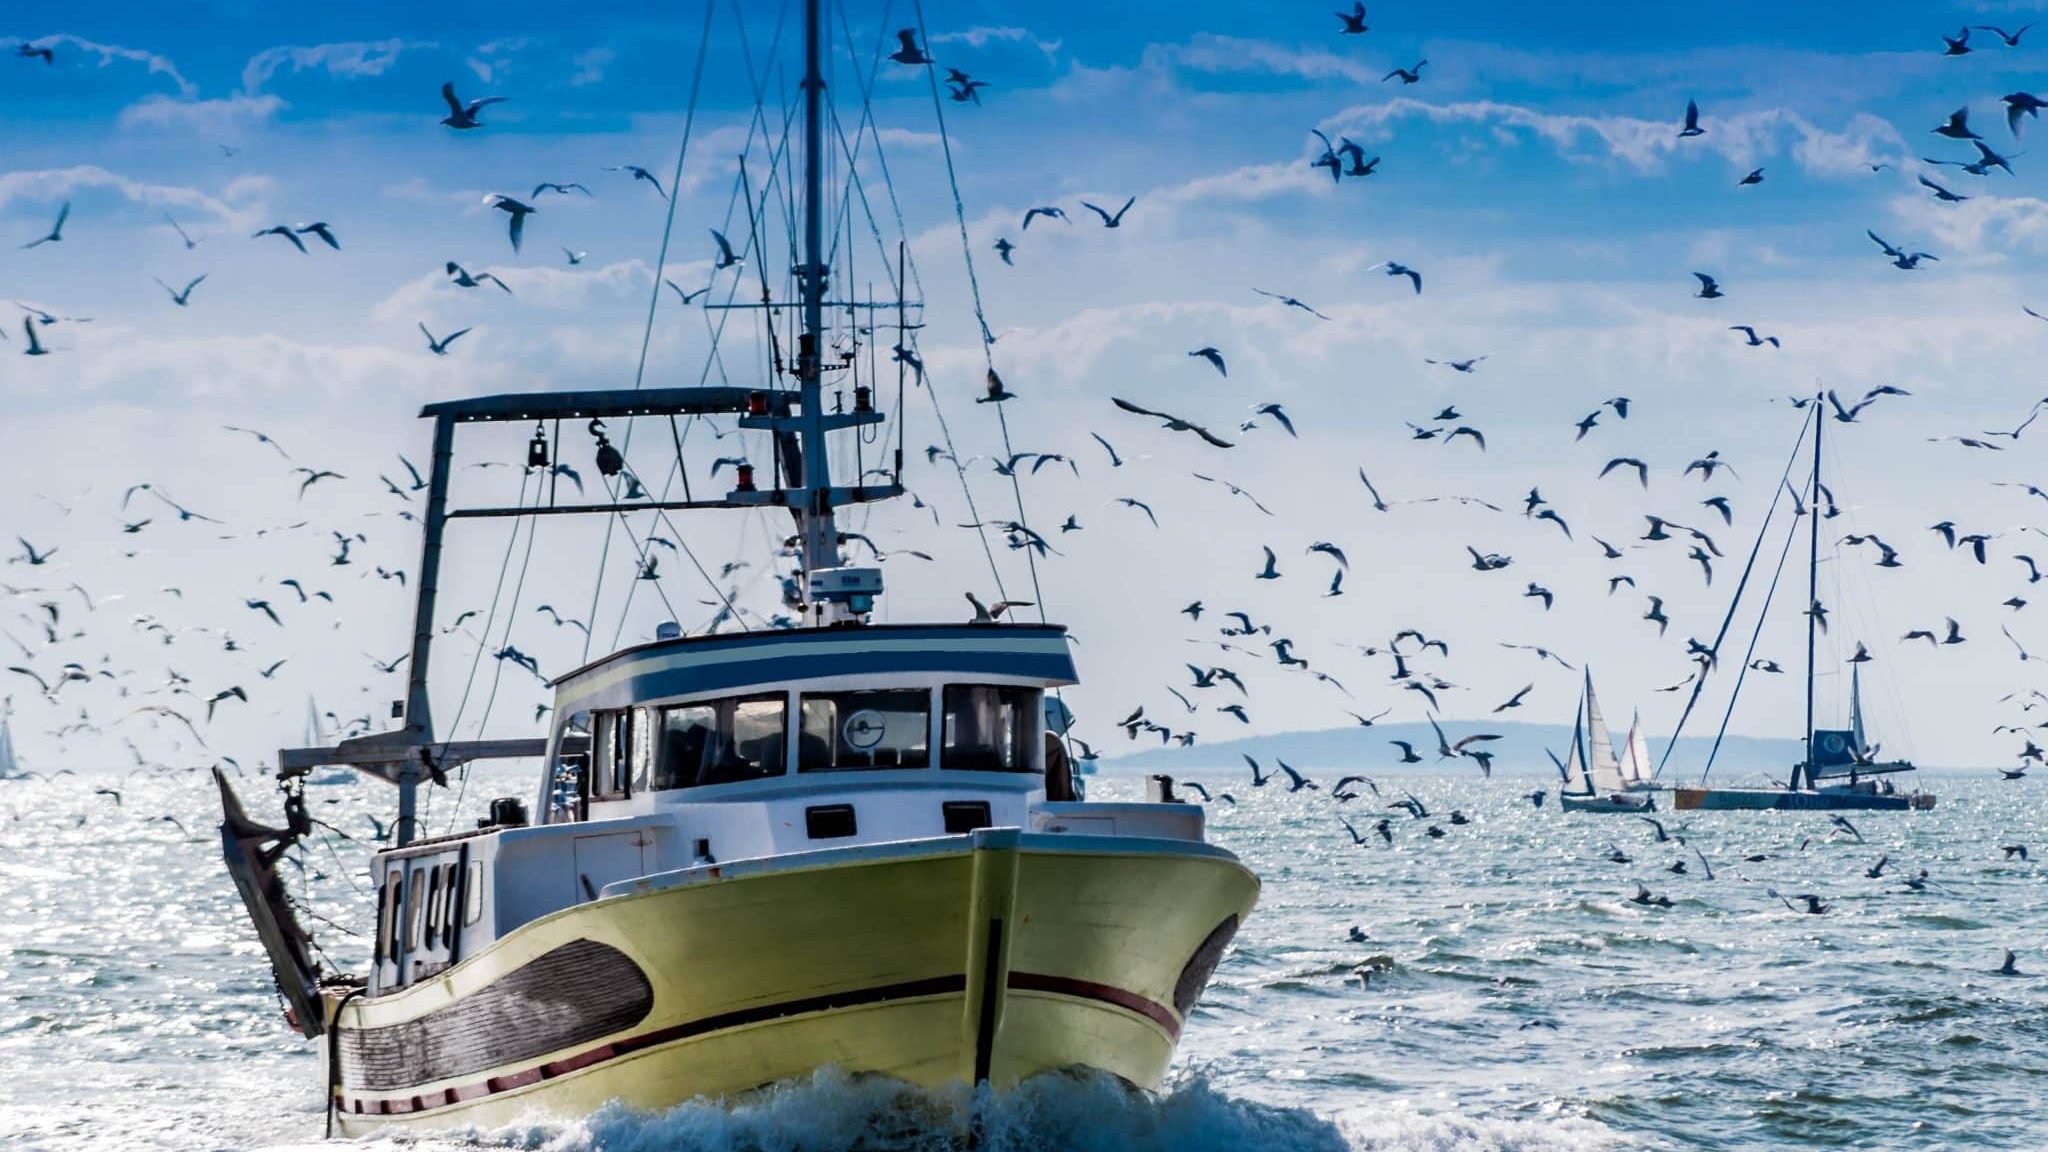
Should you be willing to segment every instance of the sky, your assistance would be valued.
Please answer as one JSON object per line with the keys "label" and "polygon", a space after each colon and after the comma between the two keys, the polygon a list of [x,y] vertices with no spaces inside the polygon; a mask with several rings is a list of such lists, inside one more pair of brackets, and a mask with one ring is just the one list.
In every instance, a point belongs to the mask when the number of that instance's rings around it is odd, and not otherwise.
{"label": "sky", "polygon": [[[910,500],[844,514],[890,555],[882,620],[964,620],[968,590],[1071,627],[1084,684],[1067,695],[1083,737],[1114,754],[1132,708],[1204,740],[1426,715],[1384,651],[1404,628],[1450,645],[1414,663],[1442,681],[1440,716],[1471,732],[1527,684],[1513,719],[1567,723],[1589,664],[1607,712],[1667,733],[1686,697],[1687,637],[1712,641],[1805,416],[1788,397],[1902,388],[1827,431],[1837,516],[1823,522],[1822,722],[1842,709],[1842,662],[1860,642],[1872,736],[1930,766],[2010,763],[2041,675],[2018,651],[2048,642],[2022,556],[2038,550],[2041,425],[2008,438],[2041,398],[2048,212],[2025,137],[2014,141],[1998,98],[2037,82],[2043,42],[1972,32],[1967,56],[1943,56],[1943,34],[2042,19],[2038,3],[1642,9],[1618,20],[1611,5],[1372,4],[1365,35],[1343,35],[1329,4],[845,3],[830,7],[834,275],[865,297],[887,298],[897,238],[907,240],[926,376],[897,406],[887,338],[868,342],[885,405],[901,417]],[[309,698],[339,726],[384,726],[409,630],[411,585],[418,501],[399,456],[425,463],[422,402],[512,390],[765,382],[772,369],[758,314],[703,307],[787,290],[785,115],[797,97],[794,10],[771,2],[313,6],[284,21],[254,4],[99,5],[19,34],[54,57],[0,57],[0,296],[53,315],[32,358],[16,306],[0,307],[0,552],[0,648],[48,682],[73,662],[89,677],[46,697],[25,673],[6,677],[18,748],[29,764],[262,762],[301,740]],[[707,511],[679,523],[549,523],[469,522],[452,530],[434,685],[442,736],[534,734],[542,679],[492,654],[512,645],[553,677],[673,620],[702,631],[728,595],[758,622],[777,613],[786,517]],[[1755,643],[1788,674],[1752,676],[1728,723],[1746,735],[1799,732],[1806,574],[1791,566]],[[463,434],[458,503],[516,500],[528,428]],[[919,23],[936,60],[987,82],[978,104],[936,100],[926,69],[875,59],[878,38]],[[767,446],[700,424],[686,429],[683,470],[701,495]],[[1013,450],[1064,455],[1010,486],[995,405],[977,404],[988,355],[1015,398],[1002,405]],[[608,429],[650,489],[676,464],[666,425]],[[1689,732],[1718,723],[1755,615],[1739,616]],[[1643,542],[1646,512],[1706,530],[1721,551],[1710,585],[1684,544]],[[770,255],[715,270],[714,227],[746,245],[740,156]],[[1965,173],[1970,147],[1930,132],[1957,108],[2017,172]],[[1330,180],[1312,128],[1381,158],[1371,177]],[[1111,396],[1188,417],[1234,442],[1222,450],[1113,408]],[[1057,549],[1039,562],[959,524],[1015,518]],[[441,125],[440,84],[499,98],[470,132]],[[1188,663],[1240,672],[1246,718],[1220,712],[1233,690],[1192,688]],[[1224,651],[1217,618],[1235,608],[1274,630]],[[488,193],[535,203],[517,254]],[[259,229],[319,221],[342,245],[296,247]],[[565,428],[561,455],[594,490],[591,436]],[[642,165],[670,185],[687,129],[680,190],[671,203],[615,166]],[[1941,520],[1987,537],[1985,564],[1928,529]],[[1939,259],[1894,268],[1865,232]],[[1600,468],[1617,455],[1649,464],[1649,489]],[[1532,487],[1572,528],[1520,515]],[[1903,565],[1883,569],[1851,533],[1883,538]],[[1901,640],[1955,618],[1964,644]],[[1476,427],[1486,439],[1414,439],[1410,428]],[[1710,451],[1733,465],[1710,482],[1682,471]],[[844,479],[885,447],[835,448]],[[1751,587],[1766,585],[1785,537],[1779,522]],[[1112,231],[1082,205],[1136,203]],[[508,288],[453,286],[448,260]],[[1311,671],[1279,666],[1270,638],[1286,637]],[[1702,136],[1678,136],[1687,100],[1699,102]],[[539,181],[580,182],[590,193],[531,195]],[[1381,78],[1426,59],[1419,84]],[[1468,548],[1513,562],[1475,572]],[[1575,670],[1503,644],[1545,646]],[[1188,353],[1215,346],[1229,375]],[[1254,408],[1278,402],[1296,434]],[[1968,199],[1938,202],[1921,175]],[[1325,320],[1253,290],[1298,297]],[[660,579],[633,579],[647,548]],[[1642,619],[1654,594],[1669,632]],[[1375,511],[1360,468],[1392,507]]]}

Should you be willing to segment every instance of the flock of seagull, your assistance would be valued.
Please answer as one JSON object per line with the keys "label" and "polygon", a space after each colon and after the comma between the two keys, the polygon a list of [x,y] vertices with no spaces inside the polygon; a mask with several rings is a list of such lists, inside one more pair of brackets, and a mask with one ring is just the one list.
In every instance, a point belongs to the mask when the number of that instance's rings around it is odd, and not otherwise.
{"label": "flock of seagull", "polygon": [[[128,626],[166,644],[202,640],[245,655],[257,681],[202,687],[170,667],[161,680],[76,654],[103,604],[52,560],[60,550],[21,539],[6,568],[30,579],[0,583],[0,592],[23,606],[0,632],[20,653],[7,672],[52,703],[68,709],[75,684],[109,684],[132,708],[116,720],[80,714],[52,735],[107,734],[131,723],[175,724],[205,749],[202,727],[221,708],[248,705],[253,690],[286,663],[245,646],[236,632],[286,628],[288,619],[318,601],[333,603],[336,592],[301,578],[284,578],[242,597],[248,616],[233,627],[177,625],[151,614],[133,616]],[[1215,632],[1189,638],[1222,655],[1185,664],[1188,679],[1159,686],[1175,703],[1138,705],[1117,725],[1130,740],[1156,736],[1161,744],[1193,745],[1209,727],[1196,717],[1224,717],[1229,728],[1252,726],[1252,697],[1241,670],[1254,662],[1308,678],[1348,702],[1338,710],[1368,728],[1394,710],[1354,711],[1354,677],[1301,654],[1308,646],[1241,608],[1194,601],[1179,609],[1192,625],[1221,620]],[[1617,544],[1587,531],[1583,539],[1611,565],[1644,548],[1677,548],[1699,571],[1702,589],[1711,587],[1724,549],[1707,526],[1733,527],[1738,476],[1718,450],[1666,462],[1623,451],[1608,457],[1596,476],[1649,493],[1654,472],[1677,477],[1655,490],[1683,507],[1641,512],[1642,532]],[[1443,694],[1463,690],[1443,675],[1449,644],[1406,627],[1387,640],[1353,647],[1384,684],[1427,719],[1437,735],[1439,762],[1471,763],[1490,776],[1495,733],[1476,732],[1454,737],[1441,724]],[[1277,401],[1248,404],[1243,415],[1200,417],[1116,395],[1109,403],[1133,431],[1193,438],[1207,451],[1227,455],[1249,436],[1299,438],[1293,416]],[[1245,558],[1243,579],[1255,582],[1292,581],[1299,558],[1310,558],[1317,596],[1342,597],[1350,559],[1335,541],[1318,540]],[[1082,199],[1072,215],[1062,204],[1030,204],[1012,235],[1000,235],[992,246],[1003,264],[1012,267],[1034,225],[1074,227],[1076,214],[1107,231],[1119,230],[1141,202],[1139,195],[1105,205]],[[181,503],[158,484],[143,482],[126,489],[118,532],[125,539],[197,524],[225,526]],[[1947,520],[1931,529],[1959,562],[2024,568],[2027,587],[2043,578],[2034,556],[2004,548],[2002,541],[2036,529],[1971,531]],[[495,191],[484,202],[505,217],[505,238],[517,254],[549,197],[595,197],[591,187],[576,180],[543,180],[522,197]],[[1931,133],[1972,149],[1970,158],[1928,158],[1926,163],[1980,178],[2012,174],[2016,153],[2001,154],[1970,126],[1967,106],[1944,119]],[[1471,570],[1501,574],[1507,592],[1550,611],[1559,595],[1542,577],[1526,578],[1509,544],[1493,539],[1465,545]],[[1380,177],[1381,159],[1351,140],[1313,128],[1307,164],[1340,185]],[[1453,404],[1404,422],[1412,442],[1484,453],[1489,442],[1482,423]],[[1388,499],[1361,466],[1362,506],[1385,516],[1404,506],[1448,503],[1480,508],[1498,516],[1501,536],[1515,530],[1511,502],[1444,493]],[[1823,404],[1814,417],[1853,426],[1881,402],[1904,403],[1908,390],[1885,384],[1848,398],[1831,391],[1786,399],[1796,408]],[[271,224],[252,237],[309,259],[344,248],[342,235],[326,220]],[[1076,512],[1045,534],[1018,518],[961,526],[995,530],[1009,548],[1050,557],[1059,537],[1084,529]],[[277,456],[303,497],[316,485],[353,483],[336,470],[302,463],[266,432],[235,426],[226,430]],[[1636,402],[1616,395],[1576,420],[1561,415],[1556,431],[1572,430],[1571,443],[1618,434],[1630,418]],[[1533,486],[1520,501],[1519,517],[1534,531],[1553,532],[1579,547],[1578,511],[1560,508]],[[450,82],[440,92],[448,114],[439,121],[453,133],[487,130],[487,110],[509,99],[498,94],[465,99]],[[1640,596],[1640,619],[1663,640],[1671,622],[1664,597],[1636,587],[1635,575],[1616,568],[1605,580],[1605,597]],[[350,550],[369,542],[363,532],[330,529],[335,548],[328,567],[403,585],[405,570],[357,563]],[[991,463],[996,473],[1022,483],[1054,464],[1079,474],[1078,452],[1021,452]],[[1993,453],[2014,447],[2048,402],[2031,404],[2010,429],[1929,438]],[[2030,737],[2026,714],[2048,703],[2048,693],[2036,691],[2008,696],[2023,714],[2000,730],[2025,741],[2013,779],[2048,756]],[[23,303],[24,354],[41,357],[54,351],[42,336],[55,325],[82,321]],[[1896,244],[1870,229],[1866,235],[1901,272],[1924,272],[1941,258],[1912,244]],[[1333,323],[1331,316],[1296,295],[1273,287],[1249,286],[1249,291],[1308,324]],[[711,276],[745,267],[755,248],[710,229]],[[417,519],[407,507],[424,485],[416,468],[403,460],[404,480],[376,477],[401,519]],[[448,284],[465,291],[513,292],[499,275],[443,261]],[[1717,647],[1689,636],[1683,640],[1691,675],[1658,691],[1676,692],[1717,668]],[[1693,297],[1714,308],[1741,295],[1723,271],[1696,271]],[[1866,532],[1838,537],[1839,546],[1871,548],[1878,569],[1901,568],[1906,550]],[[539,661],[507,641],[496,645],[471,632],[481,651],[546,683]],[[2016,141],[2045,102],[2023,91],[2004,95],[2007,131]],[[1254,788],[1284,778],[1289,792],[1322,791],[1319,783],[1283,763],[1271,774],[1248,755]],[[676,192],[645,166],[622,164],[603,168],[666,203]],[[938,68],[913,29],[904,29],[889,61],[900,68]],[[1900,638],[1942,648],[1967,642],[1963,625],[1948,617],[1940,627],[1915,628]],[[1426,274],[1412,264],[1388,259],[1372,266],[1414,297],[1425,294]],[[979,105],[988,82],[948,67],[944,89],[956,104]],[[1218,343],[1185,350],[1191,368],[1229,378],[1230,350]],[[1248,514],[1273,515],[1257,496],[1209,468],[1191,475],[1248,504]],[[157,280],[175,307],[192,307],[207,272]],[[1338,780],[1328,793],[1339,804],[1380,789],[1376,780],[1355,772]],[[1696,102],[1689,102],[1674,131],[1678,140],[1698,139],[1714,131]],[[65,201],[47,231],[20,244],[27,251],[63,243],[72,207]],[[1782,339],[1751,322],[1726,325],[1749,348],[1779,350]],[[1425,360],[1461,378],[1483,371],[1490,355],[1457,355]],[[1103,467],[1115,475],[1130,462],[1103,431],[1090,431]],[[1408,795],[1391,806],[1424,823],[1432,840],[1448,834],[1418,799]],[[1500,650],[1527,653],[1536,664],[1575,668],[1566,658],[1540,645],[1500,642]],[[1355,844],[1393,840],[1391,818],[1380,818],[1366,835],[1341,815],[1339,820]],[[992,605],[968,593],[975,620],[995,620],[1026,602],[998,598]],[[1155,529],[1160,521],[1149,500],[1126,494],[1111,501]],[[470,327],[438,335],[420,323],[428,353],[445,357]],[[1426,59],[1388,72],[1381,82],[1410,87],[1424,82]],[[1361,2],[1338,16],[1340,37],[1370,32]],[[1841,512],[1831,493],[1810,509],[1795,491],[1795,515],[1832,519]],[[991,368],[981,402],[1001,405],[1017,397]],[[1937,200],[1951,205],[1971,199],[1923,173],[1917,179]],[[908,331],[892,352],[922,378],[923,362]],[[587,635],[590,625],[542,604],[533,615]],[[642,580],[660,578],[654,547],[676,545],[653,535],[640,562]],[[925,452],[927,465],[944,461],[963,472],[973,463],[934,443]],[[370,730],[371,716],[325,718],[341,736]],[[1494,716],[1525,707],[1537,684],[1533,681],[1490,710]],[[553,479],[582,487],[581,475],[557,457],[544,467]],[[687,288],[670,280],[664,284],[686,307],[710,290],[711,283]],[[751,614],[725,594],[713,628]],[[20,56],[51,64],[54,46],[22,43]],[[1391,740],[1401,766],[1425,761],[1408,741]],[[166,769],[124,734],[140,770]],[[928,553],[881,550],[857,533],[848,536],[882,558],[905,554],[929,560]],[[1972,53],[1967,29],[1947,42],[1946,56]],[[2010,617],[2028,606],[2023,587],[1998,606]],[[2000,628],[2024,662],[2048,659],[2029,653],[2003,621]],[[2028,28],[2012,33],[1982,27],[2016,50]],[[1780,672],[1777,661],[1759,657],[1746,665],[1760,674]],[[166,213],[187,252],[201,243]],[[1767,183],[1761,167],[1737,182],[1747,190]],[[391,674],[404,661],[368,658],[379,674]],[[565,245],[560,248],[568,265],[580,264],[587,254]],[[1826,901],[1802,895],[1806,912],[1825,913]],[[1806,609],[1824,627],[1828,606],[1817,601]],[[462,630],[479,612],[463,612],[445,631]],[[1696,478],[1699,489],[1679,496],[1669,486]],[[794,622],[789,616],[752,614],[768,626]],[[1097,759],[1099,750],[1076,740],[1082,759]],[[2031,496],[2048,500],[2048,489],[2018,484]],[[746,565],[734,562],[718,574],[725,581]],[[1855,662],[1876,659],[1860,641]],[[1457,827],[1468,819],[1454,810],[1444,823]],[[712,467],[742,464],[745,457],[724,457]],[[166,587],[161,594],[182,599],[182,590]],[[1658,903],[1645,889],[1636,903]]]}

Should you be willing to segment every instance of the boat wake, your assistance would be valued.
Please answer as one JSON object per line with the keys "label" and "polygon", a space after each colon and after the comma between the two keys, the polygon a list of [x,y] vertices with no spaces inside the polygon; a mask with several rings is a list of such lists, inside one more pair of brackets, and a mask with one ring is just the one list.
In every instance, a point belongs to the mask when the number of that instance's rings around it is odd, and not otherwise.
{"label": "boat wake", "polygon": [[654,1115],[614,1105],[576,1122],[527,1122],[496,1130],[372,1137],[355,1146],[364,1149],[427,1152],[506,1148],[534,1152],[976,1152],[1517,1152],[1571,1152],[1616,1146],[1609,1132],[1594,1123],[1565,1117],[1502,1121],[1416,1112],[1400,1107],[1349,1110],[1335,1117],[1231,1097],[1192,1075],[1159,1094],[1138,1092],[1107,1076],[1047,1075],[1002,1095],[972,1094],[963,1087],[928,1091],[881,1077],[857,1077],[829,1068],[805,1080],[786,1083],[736,1102],[697,1100]]}

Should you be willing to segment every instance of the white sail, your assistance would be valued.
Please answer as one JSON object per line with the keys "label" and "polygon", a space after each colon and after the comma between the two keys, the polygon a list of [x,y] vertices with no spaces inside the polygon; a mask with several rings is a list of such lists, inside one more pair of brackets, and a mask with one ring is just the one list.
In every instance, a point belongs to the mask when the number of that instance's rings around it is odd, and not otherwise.
{"label": "white sail", "polygon": [[307,712],[305,732],[303,739],[303,746],[309,748],[321,747],[324,743],[320,714],[316,701],[309,694],[307,702]]}
{"label": "white sail", "polygon": [[1857,758],[1862,759],[1869,755],[1869,746],[1865,731],[1860,702],[1860,666],[1851,664],[1852,686],[1850,720],[1853,750]]}
{"label": "white sail", "polygon": [[1639,716],[1637,712],[1633,717],[1622,759],[1622,776],[1631,785],[1641,785],[1649,782],[1654,772]]}
{"label": "white sail", "polygon": [[1590,736],[1587,770],[1593,792],[1604,794],[1622,791],[1626,786],[1619,761],[1613,749],[1610,735],[1605,725],[1588,673],[1586,685],[1587,719]]}
{"label": "white sail", "polygon": [[11,726],[8,718],[0,715],[0,779],[10,778],[18,774],[18,767],[11,735]]}

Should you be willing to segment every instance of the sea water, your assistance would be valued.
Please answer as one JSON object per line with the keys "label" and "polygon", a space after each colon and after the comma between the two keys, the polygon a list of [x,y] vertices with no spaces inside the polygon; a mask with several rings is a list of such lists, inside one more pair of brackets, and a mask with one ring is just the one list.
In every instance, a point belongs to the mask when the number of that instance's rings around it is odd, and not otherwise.
{"label": "sea water", "polygon": [[[736,1104],[698,1101],[652,1117],[615,1108],[574,1122],[533,1119],[504,1129],[365,1139],[371,1148],[746,1152],[959,1149],[972,1129],[989,1151],[1447,1149],[2048,1148],[2048,932],[2048,863],[2005,859],[2001,844],[2048,848],[2040,785],[1968,775],[1930,777],[1942,801],[1932,813],[1847,813],[1863,843],[1819,814],[1659,814],[1674,841],[1634,817],[1567,815],[1525,799],[1540,779],[1382,776],[1383,794],[1339,803],[1324,790],[1291,794],[1228,773],[1195,777],[1238,800],[1209,806],[1209,833],[1263,876],[1263,897],[1187,1027],[1170,1085],[1148,1096],[1099,1080],[1057,1077],[978,1103],[965,1088],[926,1093],[830,1071]],[[281,1149],[321,1143],[320,1077],[313,1046],[285,1028],[262,956],[218,858],[217,803],[205,775],[87,773],[0,784],[0,1149]],[[374,900],[361,874],[373,814],[388,819],[391,790],[368,782],[308,789],[313,815],[340,832],[309,844],[288,882],[344,925],[361,927]],[[523,790],[520,780],[432,798],[432,831],[462,827],[490,794]],[[313,924],[334,963],[359,968],[364,942]],[[1097,798],[1136,795],[1136,780],[1107,774],[1089,782]],[[1791,910],[1772,893],[1822,896],[1826,915]],[[276,809],[262,781],[241,785],[258,819]],[[1405,789],[1429,807],[1426,820],[1384,807]],[[2006,948],[2019,954],[2020,977],[1994,975]],[[1639,883],[1672,907],[1631,904]],[[1918,894],[1900,880],[1925,868],[1931,883]],[[1371,826],[1390,819],[1391,847]]]}

